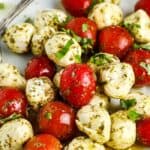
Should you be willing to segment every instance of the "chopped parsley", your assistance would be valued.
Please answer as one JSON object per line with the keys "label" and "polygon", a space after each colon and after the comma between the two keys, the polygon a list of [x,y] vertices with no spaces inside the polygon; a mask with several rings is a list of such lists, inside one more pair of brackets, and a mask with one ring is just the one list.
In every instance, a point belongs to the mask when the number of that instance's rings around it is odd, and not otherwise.
{"label": "chopped parsley", "polygon": [[65,45],[62,49],[55,54],[58,59],[62,59],[66,54],[69,50],[72,44],[74,44],[74,42],[71,38]]}
{"label": "chopped parsley", "polygon": [[150,50],[150,43],[144,44],[140,44],[134,43],[133,47],[136,49],[140,49],[141,48],[146,50]]}
{"label": "chopped parsley", "polygon": [[142,63],[141,61],[140,66],[146,70],[148,75],[150,75],[150,64],[143,62]]}
{"label": "chopped parsley", "polygon": [[52,119],[52,114],[50,112],[46,112],[44,117],[49,120]]}
{"label": "chopped parsley", "polygon": [[27,23],[33,24],[33,20],[29,17],[27,18],[26,18],[24,22]]}
{"label": "chopped parsley", "polygon": [[120,104],[123,109],[128,109],[136,104],[136,100],[134,99],[131,99],[127,100],[120,100]]}
{"label": "chopped parsley", "polygon": [[141,119],[141,115],[134,110],[130,110],[128,113],[129,120],[130,119],[134,121],[139,120]]}
{"label": "chopped parsley", "polygon": [[124,27],[125,27],[130,30],[140,29],[138,28],[142,27],[138,24],[134,23],[127,23],[125,22],[123,23]]}
{"label": "chopped parsley", "polygon": [[1,2],[0,3],[0,10],[5,9],[5,4]]}
{"label": "chopped parsley", "polygon": [[83,25],[82,23],[82,32],[87,32],[89,27],[88,24],[84,23]]}

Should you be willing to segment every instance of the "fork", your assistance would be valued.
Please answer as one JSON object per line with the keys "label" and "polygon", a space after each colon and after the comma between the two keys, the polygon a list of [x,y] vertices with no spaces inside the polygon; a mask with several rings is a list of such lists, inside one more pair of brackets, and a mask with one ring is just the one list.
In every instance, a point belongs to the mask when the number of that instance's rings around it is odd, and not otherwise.
{"label": "fork", "polygon": [[0,22],[0,37],[5,31],[5,30],[14,19],[27,7],[30,3],[34,1],[35,0],[21,0],[21,2],[17,5],[16,6],[7,16],[7,17]]}
{"label": "fork", "polygon": [[[0,22],[0,38],[1,38],[4,33],[6,29],[13,20],[27,7],[30,3],[34,1],[35,0],[21,0],[21,2],[17,5],[16,6],[7,16],[7,17]],[[0,63],[4,62],[3,61],[2,56],[2,41],[0,40]]]}

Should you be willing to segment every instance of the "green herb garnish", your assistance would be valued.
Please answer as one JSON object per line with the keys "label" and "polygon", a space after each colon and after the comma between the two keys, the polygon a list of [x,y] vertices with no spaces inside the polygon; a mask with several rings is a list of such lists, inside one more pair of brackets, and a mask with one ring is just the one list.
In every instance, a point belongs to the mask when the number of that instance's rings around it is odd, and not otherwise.
{"label": "green herb garnish", "polygon": [[134,121],[139,120],[141,119],[141,115],[134,110],[130,110],[128,113],[129,120],[130,119]]}
{"label": "green herb garnish", "polygon": [[148,75],[150,75],[150,64],[143,62],[141,62],[140,65],[142,67],[146,70]]}
{"label": "green herb garnish", "polygon": [[109,63],[113,62],[112,61],[112,60],[111,56],[107,56],[107,55],[102,53],[98,53],[96,54],[90,58],[90,62],[95,64],[99,66]]}
{"label": "green herb garnish", "polygon": [[83,25],[82,23],[82,32],[87,32],[89,27],[88,24],[84,23]]}
{"label": "green herb garnish", "polygon": [[52,118],[52,114],[50,112],[46,112],[44,116],[46,119],[50,120]]}
{"label": "green herb garnish", "polygon": [[0,3],[0,9],[2,9],[0,10],[5,9],[5,4],[4,3]]}
{"label": "green herb garnish", "polygon": [[21,116],[22,118],[21,114],[19,114],[13,113],[13,114],[5,118],[0,118],[0,125],[1,125],[9,121],[20,118]]}
{"label": "green herb garnish", "polygon": [[146,44],[140,44],[134,43],[133,47],[135,48],[133,49],[140,49],[141,48],[146,50],[150,50],[150,43]]}
{"label": "green herb garnish", "polygon": [[81,63],[81,56],[77,55],[75,55],[75,59],[77,63]]}
{"label": "green herb garnish", "polygon": [[131,99],[127,100],[120,100],[120,104],[123,109],[128,109],[136,104],[136,100],[134,99]]}
{"label": "green herb garnish", "polygon": [[74,41],[71,39],[70,39],[61,50],[56,53],[56,57],[59,59],[63,58],[69,50],[72,44],[74,44]]}
{"label": "green herb garnish", "polygon": [[29,17],[27,18],[26,18],[24,22],[27,23],[33,24],[33,20]]}

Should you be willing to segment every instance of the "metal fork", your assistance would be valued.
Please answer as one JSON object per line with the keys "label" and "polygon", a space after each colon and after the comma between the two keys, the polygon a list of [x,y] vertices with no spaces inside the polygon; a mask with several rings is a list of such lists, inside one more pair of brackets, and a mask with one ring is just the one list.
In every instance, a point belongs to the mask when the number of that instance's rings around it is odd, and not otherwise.
{"label": "metal fork", "polygon": [[[13,20],[27,7],[30,3],[34,1],[35,0],[21,0],[21,2],[17,5],[16,6],[6,17],[6,18],[1,21],[0,24],[0,36],[1,38],[4,33],[6,29]],[[2,56],[2,42],[0,39],[0,63],[4,62],[3,61]]]}
{"label": "metal fork", "polygon": [[34,1],[35,0],[21,0],[21,2],[17,5],[16,6],[7,16],[7,17],[0,22],[0,37],[5,31],[5,30],[12,21],[26,8],[30,3]]}

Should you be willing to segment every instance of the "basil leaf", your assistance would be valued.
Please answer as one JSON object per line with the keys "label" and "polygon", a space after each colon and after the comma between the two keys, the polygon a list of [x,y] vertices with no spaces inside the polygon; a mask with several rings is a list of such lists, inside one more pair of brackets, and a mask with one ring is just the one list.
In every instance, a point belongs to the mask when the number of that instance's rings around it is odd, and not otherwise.
{"label": "basil leaf", "polygon": [[74,44],[74,42],[71,38],[65,45],[62,49],[55,54],[58,59],[60,59],[64,57],[69,50],[72,44]]}
{"label": "basil leaf", "polygon": [[146,70],[148,75],[150,75],[150,64],[143,62],[142,63],[141,61],[140,66]]}
{"label": "basil leaf", "polygon": [[77,55],[75,55],[75,59],[77,63],[81,63],[81,56]]}
{"label": "basil leaf", "polygon": [[0,125],[1,125],[11,120],[17,119],[23,116],[20,115],[22,114],[18,114],[14,113],[9,116],[5,118],[0,118]]}
{"label": "basil leaf", "polygon": [[0,3],[0,9],[2,9],[0,10],[5,9],[5,4],[4,3]]}
{"label": "basil leaf", "polygon": [[136,100],[134,99],[131,99],[127,100],[120,100],[120,104],[123,109],[128,109],[136,104]]}
{"label": "basil leaf", "polygon": [[88,24],[84,23],[83,25],[82,23],[82,32],[87,32],[89,27]]}
{"label": "basil leaf", "polygon": [[109,63],[113,62],[112,61],[112,58],[111,57],[106,55],[106,54],[101,53],[97,53],[97,54],[93,56],[90,58],[90,62],[95,64],[99,66]]}
{"label": "basil leaf", "polygon": [[136,49],[137,49],[141,48],[146,50],[150,50],[150,43],[146,44],[140,44],[134,43],[133,47]]}
{"label": "basil leaf", "polygon": [[130,119],[134,121],[139,120],[141,119],[141,115],[134,110],[130,110],[128,113],[129,120]]}

